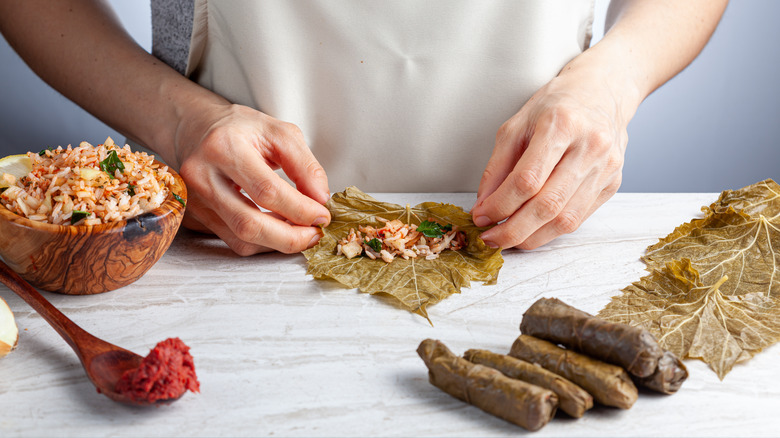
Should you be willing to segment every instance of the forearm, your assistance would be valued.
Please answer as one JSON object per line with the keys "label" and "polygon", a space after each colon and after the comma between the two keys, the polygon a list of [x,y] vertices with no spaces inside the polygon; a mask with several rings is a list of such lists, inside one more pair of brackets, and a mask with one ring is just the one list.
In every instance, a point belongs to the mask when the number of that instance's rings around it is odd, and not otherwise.
{"label": "forearm", "polygon": [[704,47],[714,31],[727,4],[727,0],[612,0],[609,7],[606,23],[607,32],[602,40],[569,63],[559,75],[584,75],[602,80],[609,84],[620,107],[618,111],[626,122],[632,117],[638,106],[647,96],[690,64]]}
{"label": "forearm", "polygon": [[194,111],[200,106],[227,103],[224,99],[188,80],[138,46],[123,28],[111,8],[102,1],[70,0],[11,0],[0,2],[0,30],[13,48],[41,78],[64,95],[120,132],[156,151],[173,166],[178,165],[175,149],[176,141],[182,141],[179,127],[185,111]]}

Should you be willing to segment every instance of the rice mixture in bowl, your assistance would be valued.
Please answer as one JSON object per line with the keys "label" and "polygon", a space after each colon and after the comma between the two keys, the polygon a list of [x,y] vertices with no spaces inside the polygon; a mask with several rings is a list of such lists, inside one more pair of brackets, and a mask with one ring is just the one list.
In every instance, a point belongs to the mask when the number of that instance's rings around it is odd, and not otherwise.
{"label": "rice mixture in bowl", "polygon": [[6,173],[2,176],[10,186],[0,196],[0,202],[11,211],[32,220],[60,225],[96,225],[114,221],[126,220],[159,207],[168,195],[167,186],[173,184],[174,178],[167,167],[154,161],[154,157],[142,152],[132,152],[129,146],[119,147],[109,138],[105,143],[96,147],[84,141],[76,148],[70,147],[44,150],[39,153],[27,152],[33,170],[26,176],[18,178]]}
{"label": "rice mixture in bowl", "polygon": [[94,294],[116,289],[132,283],[145,274],[167,250],[175,237],[184,215],[187,193],[183,180],[177,173],[144,152],[132,152],[128,146],[119,147],[109,138],[103,145],[93,146],[85,142],[76,147],[49,149],[40,152],[3,158],[13,173],[0,171],[0,218],[0,256],[8,266],[29,282],[40,289],[68,294]]}

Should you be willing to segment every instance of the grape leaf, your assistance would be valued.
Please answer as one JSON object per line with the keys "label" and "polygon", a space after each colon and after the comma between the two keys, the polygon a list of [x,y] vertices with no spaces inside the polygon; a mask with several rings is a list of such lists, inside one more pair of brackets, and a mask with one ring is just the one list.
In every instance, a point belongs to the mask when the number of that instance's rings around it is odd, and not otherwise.
{"label": "grape leaf", "polygon": [[[332,218],[330,224],[323,229],[323,236],[315,247],[305,250],[304,254],[308,261],[307,273],[318,279],[332,279],[350,288],[357,288],[364,293],[389,295],[405,308],[428,319],[426,307],[459,292],[462,287],[468,287],[473,280],[495,285],[503,260],[500,249],[489,248],[478,236],[488,228],[479,228],[474,225],[469,214],[459,207],[453,205],[428,202],[412,207],[380,202],[352,186],[344,191],[333,195],[326,205],[330,211]],[[429,260],[422,258],[405,260],[399,257],[389,264],[381,260],[372,260],[366,257],[346,258],[342,255],[336,255],[337,242],[348,234],[350,228],[357,229],[359,225],[384,226],[378,217],[388,220],[398,219],[408,224],[419,224],[430,217],[440,223],[451,224],[467,234],[467,247],[458,251],[445,250],[437,259]]]}
{"label": "grape leaf", "polygon": [[762,293],[767,296],[780,297],[780,187],[773,180],[767,180],[737,191],[725,191],[718,200],[709,207],[703,208],[707,216],[682,225],[669,235],[648,248],[643,259],[650,270],[658,269],[671,260],[690,259],[694,268],[700,273],[702,284],[712,285],[726,275],[732,279],[719,288],[724,295],[741,295],[754,292]]}
{"label": "grape leaf", "polygon": [[692,266],[690,260],[684,259],[680,261],[671,261],[665,266],[624,289],[622,295],[613,299],[598,315],[611,321],[643,326],[656,336],[662,346],[679,357],[698,358],[709,364],[722,380],[735,364],[747,360],[764,348],[780,340],[780,310],[778,300],[756,292],[739,295],[727,296],[718,290],[721,285],[729,282],[727,275],[711,286],[703,285],[696,270]]}
{"label": "grape leaf", "polygon": [[624,289],[598,315],[606,319],[646,327],[658,337],[660,345],[681,357],[698,358],[708,363],[722,380],[736,363],[745,361],[764,348],[780,341],[780,186],[770,179],[734,191],[724,191],[715,203],[703,208],[705,217],[680,225],[670,234],[648,248],[643,258],[650,274]]}
{"label": "grape leaf", "polygon": [[780,216],[780,185],[771,179],[768,179],[738,190],[727,190],[721,193],[718,200],[709,207],[704,208],[705,212],[718,212],[723,211],[731,207],[737,211],[742,211],[752,217],[761,215],[767,218],[771,221],[776,221]]}

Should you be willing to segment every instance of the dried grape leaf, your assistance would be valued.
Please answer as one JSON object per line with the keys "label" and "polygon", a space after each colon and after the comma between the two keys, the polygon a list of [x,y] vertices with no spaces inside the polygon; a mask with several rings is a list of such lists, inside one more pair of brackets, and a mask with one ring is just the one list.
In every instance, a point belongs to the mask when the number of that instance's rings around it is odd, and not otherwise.
{"label": "dried grape leaf", "polygon": [[694,268],[700,273],[702,284],[711,285],[727,275],[732,279],[719,288],[724,295],[741,295],[755,292],[780,298],[780,187],[773,180],[767,180],[736,191],[726,191],[709,207],[704,209],[706,216],[682,225],[669,235],[648,248],[643,259],[647,264],[649,270],[661,268],[667,261],[690,259]]}
{"label": "dried grape leaf", "polygon": [[611,321],[643,326],[655,335],[661,345],[679,357],[698,358],[709,364],[721,380],[735,364],[747,360],[764,348],[780,341],[780,309],[778,299],[756,293],[728,296],[719,291],[720,286],[730,281],[727,276],[710,286],[703,285],[696,270],[692,266],[689,259],[671,262],[623,290],[623,295],[615,297],[598,315]]}
{"label": "dried grape leaf", "polygon": [[774,224],[762,216],[754,218],[730,208],[723,213],[712,213],[704,219],[699,220],[686,235],[678,235],[677,230],[671,235],[648,248],[644,259],[650,269],[659,269],[666,261],[688,259],[700,274],[703,285],[711,285],[728,275],[731,279],[721,287],[721,293],[728,295],[742,295],[750,293],[761,293],[767,296],[780,296],[780,222],[776,220]]}
{"label": "dried grape leaf", "polygon": [[670,234],[649,247],[643,259],[650,274],[623,290],[623,294],[615,297],[599,314],[604,319],[647,327],[658,338],[661,346],[681,357],[698,358],[708,363],[721,379],[739,362],[746,360],[764,348],[780,341],[780,186],[772,180],[766,180],[738,190],[723,192],[715,203],[703,208],[705,217],[681,225]]}
{"label": "dried grape leaf", "polygon": [[705,208],[705,212],[710,211],[716,212],[723,211],[731,207],[737,211],[742,211],[752,217],[762,215],[771,221],[777,220],[780,215],[780,185],[771,179],[768,179],[738,190],[727,190],[722,192],[717,201],[707,208]]}
{"label": "dried grape leaf", "polygon": [[[304,254],[308,261],[308,273],[319,279],[330,278],[350,288],[357,288],[362,292],[373,294],[385,294],[394,298],[405,308],[428,319],[426,307],[460,291],[461,287],[468,287],[473,280],[495,285],[503,260],[500,249],[489,248],[478,236],[488,228],[479,228],[474,225],[469,214],[459,207],[453,205],[428,202],[412,207],[380,202],[354,187],[349,187],[345,191],[333,195],[327,205],[332,217],[331,223],[323,229],[323,236],[315,247],[305,250]],[[445,250],[437,259],[429,260],[422,258],[405,260],[399,257],[389,264],[379,259],[373,260],[366,257],[346,258],[342,255],[336,255],[337,242],[348,234],[350,228],[357,229],[359,225],[384,226],[378,217],[388,220],[398,219],[406,223],[420,224],[422,220],[432,218],[438,222],[455,226],[467,234],[467,247],[458,251]]]}

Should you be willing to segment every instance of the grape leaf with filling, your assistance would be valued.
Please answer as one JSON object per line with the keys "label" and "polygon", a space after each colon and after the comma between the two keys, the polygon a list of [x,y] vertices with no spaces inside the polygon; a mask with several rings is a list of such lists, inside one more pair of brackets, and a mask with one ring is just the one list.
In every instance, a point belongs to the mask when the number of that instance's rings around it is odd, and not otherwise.
{"label": "grape leaf with filling", "polygon": [[[353,187],[349,187],[344,192],[336,193],[326,205],[331,213],[332,219],[329,225],[323,229],[323,236],[315,247],[305,250],[304,254],[308,261],[308,273],[319,279],[333,279],[347,287],[371,294],[385,294],[394,298],[404,308],[428,318],[426,307],[459,292],[462,287],[469,287],[472,280],[494,285],[503,262],[500,249],[489,248],[478,236],[488,228],[475,227],[471,219],[471,215],[455,205],[428,202],[412,207],[380,202]],[[369,225],[379,228],[385,225],[379,217],[388,220],[399,219],[405,223],[418,224],[430,218],[442,224],[451,224],[467,234],[467,246],[459,251],[444,250],[437,259],[411,258],[407,260],[397,257],[392,263],[361,257],[348,259],[342,255],[336,255],[337,242],[346,236],[351,228],[358,229],[359,225]]]}

